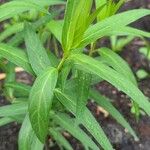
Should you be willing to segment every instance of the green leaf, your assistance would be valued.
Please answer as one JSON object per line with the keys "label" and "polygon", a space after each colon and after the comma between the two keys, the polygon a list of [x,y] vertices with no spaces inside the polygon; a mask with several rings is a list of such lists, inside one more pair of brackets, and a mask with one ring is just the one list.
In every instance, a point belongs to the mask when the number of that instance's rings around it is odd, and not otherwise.
{"label": "green leaf", "polygon": [[34,9],[39,10],[37,11],[41,11],[45,13],[48,13],[48,11],[43,7],[57,4],[62,4],[65,2],[58,0],[32,0],[34,1],[30,0],[26,0],[22,1],[18,0],[13,0],[13,1],[5,3],[4,4],[0,6],[0,21],[2,21],[10,18],[21,13]]}
{"label": "green leaf", "polygon": [[[56,14],[51,13],[53,14],[51,15],[47,15],[42,17],[38,20],[36,22],[32,23],[32,25],[34,28],[35,29],[36,29],[44,25],[52,19]],[[18,33],[11,38],[8,43],[14,46],[17,46],[23,42],[24,36],[24,31],[22,31]]]}
{"label": "green leaf", "polygon": [[30,90],[31,90],[31,86],[21,83],[13,82],[9,82],[4,85],[6,87],[13,88],[15,92],[14,94],[16,95],[20,95],[21,97],[28,96],[29,96]]}
{"label": "green leaf", "polygon": [[103,0],[99,1],[100,0],[95,0],[96,6],[97,7],[99,7],[107,3],[107,0]]}
{"label": "green leaf", "polygon": [[3,58],[7,58],[6,59],[20,67],[24,68],[25,70],[26,71],[32,74],[34,74],[32,69],[28,60],[28,58],[25,52],[21,49],[13,47],[7,44],[0,43],[0,54]]}
{"label": "green leaf", "polygon": [[[102,10],[97,16],[97,20],[99,21],[103,19],[104,17],[105,19],[106,11],[107,6],[105,6]],[[95,0],[95,1],[96,8],[103,7],[101,6],[108,3],[108,1],[107,0],[103,0],[99,1],[100,0]]]}
{"label": "green leaf", "polygon": [[[35,3],[33,4],[38,4],[38,5],[46,7],[45,6],[57,5],[59,5],[62,4],[60,5],[67,3],[63,0],[24,0],[24,1],[29,3],[30,2]],[[19,1],[21,0],[17,0]]]}
{"label": "green leaf", "polygon": [[5,117],[4,118],[0,118],[0,127],[10,123],[15,121],[14,120],[13,118]]}
{"label": "green leaf", "polygon": [[97,150],[99,149],[95,143],[91,140],[83,130],[78,127],[80,126],[75,125],[75,120],[74,120],[67,115],[62,114],[58,113],[60,114],[54,114],[53,119],[54,117],[54,121],[70,133],[76,138],[80,141],[82,142],[82,143],[85,147],[89,147],[93,149],[93,150]]}
{"label": "green leaf", "polygon": [[82,116],[84,113],[88,99],[90,85],[91,83],[91,75],[86,73],[82,71],[78,71],[78,74],[76,82],[77,99],[77,105],[76,112],[76,116],[78,119],[82,119]]}
{"label": "green leaf", "polygon": [[51,66],[51,64],[45,49],[44,48],[39,38],[33,29],[31,25],[27,24],[26,23],[25,30],[25,41],[27,49],[27,53],[28,53],[29,60],[33,69],[37,76],[38,75],[42,72],[42,71],[49,66]]}
{"label": "green leaf", "polygon": [[79,44],[82,39],[84,33],[89,26],[90,25],[88,21],[86,20],[88,20],[90,15],[91,9],[93,2],[93,0],[89,0],[85,2],[85,0],[81,0],[77,3],[79,3],[76,10],[75,16],[79,18],[76,18],[77,20],[75,28],[75,30],[73,42],[71,48],[74,47],[72,48],[76,48]]}
{"label": "green leaf", "polygon": [[19,150],[43,150],[44,145],[41,143],[35,135],[33,129],[32,129],[30,121],[28,116],[27,114],[24,120],[21,128],[19,134],[19,141],[18,139]]}
{"label": "green leaf", "polygon": [[0,6],[0,21],[2,21],[10,18],[14,16],[29,10],[34,9],[41,11],[45,12],[43,13],[48,13],[43,7],[30,2],[20,1],[12,1],[10,2],[4,3],[4,4]]}
{"label": "green leaf", "polygon": [[68,51],[68,48],[69,50],[71,46],[73,41],[73,38],[75,30],[75,25],[77,20],[76,19],[77,17],[75,15],[75,11],[77,7],[78,2],[77,1],[69,0],[67,2],[66,10],[65,11],[65,15],[63,28],[62,33],[62,41],[63,49],[64,51]]}
{"label": "green leaf", "polygon": [[98,52],[103,60],[110,66],[114,68],[115,70],[123,75],[136,85],[137,85],[137,83],[133,73],[128,64],[117,54],[111,50],[107,48],[100,48],[98,51]]}
{"label": "green leaf", "polygon": [[32,126],[35,133],[41,142],[44,143],[45,141],[45,139],[48,133],[49,117],[49,112],[51,108],[53,96],[53,91],[56,85],[57,79],[58,74],[56,69],[51,67],[49,67],[43,71],[37,78],[31,90],[29,98],[29,115]]}
{"label": "green leaf", "polygon": [[100,21],[110,16],[114,15],[125,2],[125,0],[120,0],[116,2],[117,1],[107,0],[109,1],[105,0],[100,1],[96,0],[96,7],[98,7],[102,5],[103,3],[107,3],[106,4],[105,6],[99,14],[98,17],[98,21]]}
{"label": "green leaf", "polygon": [[96,100],[94,101],[98,103],[98,105],[99,105],[104,108],[104,109],[110,113],[111,116],[112,114],[112,117],[116,119],[118,123],[120,123],[123,127],[127,129],[130,134],[133,135],[133,136],[136,141],[139,140],[135,133],[135,132],[131,127],[129,124],[120,113],[111,103],[110,101],[109,103],[110,100],[103,96],[95,90],[90,90],[90,98]]}
{"label": "green leaf", "polygon": [[136,72],[136,76],[141,80],[147,78],[149,76],[148,72],[144,71],[146,70],[140,69]]}
{"label": "green leaf", "polygon": [[115,14],[120,8],[126,1],[127,0],[121,0],[115,5],[114,12]]}
{"label": "green leaf", "polygon": [[21,97],[21,95],[18,99],[18,97],[13,99],[13,103],[15,104],[16,103],[24,102],[28,102],[28,97]]}
{"label": "green leaf", "polygon": [[113,85],[117,88],[125,93],[129,96],[143,109],[144,109],[147,114],[150,115],[150,104],[146,97],[143,94],[133,83],[122,75],[106,65],[92,58],[82,54],[78,54],[74,55],[71,55],[73,56],[69,58],[73,60],[74,60],[74,64],[76,65],[78,69],[82,70],[100,77],[107,81]]}
{"label": "green leaf", "polygon": [[50,128],[49,133],[50,131],[50,135],[52,135],[53,139],[57,141],[57,143],[64,147],[66,150],[73,150],[73,149],[70,144],[61,133],[53,128]]}
{"label": "green leaf", "polygon": [[129,36],[142,37],[142,36],[150,38],[148,37],[150,37],[150,33],[148,32],[147,32],[137,29],[130,27],[127,26],[123,27],[118,28],[120,29],[115,29],[110,31],[109,29],[107,30],[105,30],[104,34],[100,35],[103,36],[110,36],[115,35],[124,36],[122,35],[126,36],[124,35]]}
{"label": "green leaf", "polygon": [[[7,67],[6,76],[4,84],[4,87],[8,82],[12,82],[15,81],[16,77],[15,79],[15,65],[14,64],[9,62],[6,66]],[[10,87],[5,87],[4,91],[5,89],[5,96],[6,96],[8,100],[12,101],[12,100],[14,97],[14,89]]]}
{"label": "green leaf", "polygon": [[50,21],[47,25],[47,27],[59,42],[61,43],[62,31],[63,25],[63,21],[61,20],[57,21],[54,20]]}
{"label": "green leaf", "polygon": [[134,38],[134,36],[130,36],[124,37],[118,39],[117,36],[111,36],[111,44],[112,50],[116,52],[121,51],[122,51],[124,47],[128,45],[130,42],[131,44],[131,42]]}
{"label": "green leaf", "polygon": [[50,51],[48,52],[47,52],[49,59],[51,63],[52,67],[57,67],[59,64],[59,59],[54,55],[56,54],[54,54]]}
{"label": "green leaf", "polygon": [[72,64],[71,62],[66,62],[65,64],[64,62],[63,68],[62,68],[60,73],[59,76],[59,80],[58,84],[59,82],[59,86],[63,92],[64,89],[66,84],[66,82],[68,78],[69,73],[71,72]]}
{"label": "green leaf", "polygon": [[25,102],[21,102],[19,103],[15,103],[10,105],[2,106],[0,108],[0,117],[14,117],[19,115],[23,115],[26,114],[27,110],[27,103]]}
{"label": "green leaf", "polygon": [[[102,147],[103,148],[105,149],[103,150],[113,150],[113,148],[109,140],[104,132],[102,128],[93,116],[88,109],[84,112],[86,113],[84,114],[82,119],[82,123],[91,134],[97,141]],[[86,116],[88,117],[85,117]]]}
{"label": "green leaf", "polygon": [[150,59],[150,48],[148,47],[141,47],[139,50],[139,52],[145,56],[149,61]]}
{"label": "green leaf", "polygon": [[102,10],[105,5],[104,3],[103,5],[97,8],[89,17],[87,23],[87,27],[89,27],[93,22],[96,18],[97,16]]}
{"label": "green leaf", "polygon": [[[132,71],[126,62],[118,55],[111,50],[107,48],[102,48],[98,50],[98,51],[102,58],[107,64],[113,68],[119,73],[123,75],[123,76],[129,80],[137,87],[138,87],[137,82]],[[135,108],[136,112],[136,116],[138,119],[140,112],[139,107],[133,100],[133,105]]]}
{"label": "green leaf", "polygon": [[150,14],[150,10],[146,9],[134,9],[136,10],[132,10],[117,14],[108,18],[107,18],[104,20],[95,24],[95,25],[90,26],[86,31],[83,38],[82,43],[81,41],[80,46],[85,46],[90,43],[93,42],[102,37],[108,35],[108,33],[117,32],[119,28],[123,29],[122,28],[139,19],[145,16]]}
{"label": "green leaf", "polygon": [[13,25],[12,25],[3,31],[0,35],[0,42],[4,40],[10,36],[23,30],[24,26],[24,23],[17,23]]}
{"label": "green leaf", "polygon": [[[84,112],[84,116],[83,114],[81,121],[81,125],[82,123],[85,127],[97,141],[105,150],[113,150],[113,149],[109,141],[101,127],[97,122],[93,116],[87,108],[86,109]],[[55,94],[56,96],[59,100],[66,108],[67,109],[75,115],[76,113],[76,101],[75,97],[71,96],[72,95],[67,95],[63,93],[58,89],[55,89]]]}
{"label": "green leaf", "polygon": [[67,7],[65,12],[65,16],[63,28],[62,35],[62,40],[63,50],[66,52],[70,51],[70,49],[76,46],[81,41],[83,34],[86,29],[87,18],[89,17],[90,9],[91,11],[92,0],[85,1],[83,0],[78,1],[68,0],[67,3]]}

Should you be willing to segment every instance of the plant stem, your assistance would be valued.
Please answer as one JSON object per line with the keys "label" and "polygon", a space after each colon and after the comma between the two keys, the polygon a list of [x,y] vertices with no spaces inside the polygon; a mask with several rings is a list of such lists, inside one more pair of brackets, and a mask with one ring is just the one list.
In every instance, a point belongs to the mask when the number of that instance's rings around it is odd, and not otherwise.
{"label": "plant stem", "polygon": [[49,150],[49,140],[47,136],[45,144],[45,150]]}
{"label": "plant stem", "polygon": [[94,50],[96,45],[96,42],[92,43],[91,42],[91,47],[89,52],[89,56],[92,56]]}
{"label": "plant stem", "polygon": [[57,69],[59,72],[62,67],[67,57],[64,55],[62,59],[57,68]]}

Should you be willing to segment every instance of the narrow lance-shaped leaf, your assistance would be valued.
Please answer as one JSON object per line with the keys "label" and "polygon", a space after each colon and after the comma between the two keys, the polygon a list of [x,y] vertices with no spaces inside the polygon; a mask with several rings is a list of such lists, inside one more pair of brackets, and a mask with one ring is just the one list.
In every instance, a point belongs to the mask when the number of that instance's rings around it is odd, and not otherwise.
{"label": "narrow lance-shaped leaf", "polygon": [[[100,0],[102,1],[99,0],[95,0],[96,9],[97,8],[98,8],[105,4],[109,3],[108,2],[107,0]],[[106,15],[105,10],[106,12],[106,5],[102,10],[97,16],[97,20],[100,21],[103,17],[104,16]]]}
{"label": "narrow lance-shaped leaf", "polygon": [[[38,20],[36,22],[32,23],[32,25],[34,28],[35,29],[36,29],[50,21],[56,14],[51,13],[53,14],[51,15],[47,15],[42,17]],[[24,36],[24,31],[22,31],[18,33],[11,38],[8,43],[9,43],[14,46],[17,46],[23,42]]]}
{"label": "narrow lance-shaped leaf", "polygon": [[32,69],[28,60],[28,58],[25,52],[21,49],[13,47],[7,44],[0,43],[0,55],[4,58],[15,64],[20,67],[24,68],[25,70],[26,71],[32,74],[34,74]]}
{"label": "narrow lance-shaped leaf", "polygon": [[30,10],[35,9],[39,11],[41,11],[45,13],[48,13],[48,11],[43,7],[57,4],[64,4],[64,2],[59,0],[35,0],[37,1],[33,0],[26,0],[22,1],[18,0],[13,0],[15,1],[11,1],[4,4],[0,6],[0,21],[2,21],[6,19],[8,19],[14,16],[19,14]]}
{"label": "narrow lance-shaped leaf", "polygon": [[2,106],[0,108],[0,117],[14,117],[20,115],[25,115],[27,111],[27,103],[25,102],[19,102],[21,103],[16,103],[15,105],[15,103],[10,105]]}
{"label": "narrow lance-shaped leaf", "polygon": [[85,110],[87,101],[88,100],[89,90],[92,76],[91,78],[91,75],[79,70],[78,72],[78,76],[76,81],[77,87],[76,85],[77,97],[77,105],[76,112],[76,116],[78,119],[82,119],[82,115],[83,115]]}
{"label": "narrow lance-shaped leaf", "polygon": [[99,94],[96,90],[92,89],[91,91],[90,89],[90,98],[92,99],[107,111],[108,111],[113,118],[117,120],[117,122],[121,124],[124,128],[126,128],[131,135],[133,135],[134,138],[137,142],[138,138],[137,135],[136,135],[134,130],[133,130],[129,124],[120,113],[111,103],[107,98]]}
{"label": "narrow lance-shaped leaf", "polygon": [[0,127],[12,122],[14,122],[14,119],[13,118],[5,117],[4,118],[0,118]]}
{"label": "narrow lance-shaped leaf", "polygon": [[73,150],[73,149],[70,144],[61,133],[53,128],[50,128],[49,133],[50,131],[50,136],[51,134],[55,141],[56,139],[57,143],[64,147],[66,150]]}
{"label": "narrow lance-shaped leaf", "polygon": [[136,85],[137,85],[137,83],[133,73],[126,61],[121,58],[121,57],[111,50],[107,48],[100,48],[98,51],[98,52],[103,60],[110,66],[113,67],[116,71],[120,73],[126,77],[132,82]]}
{"label": "narrow lance-shaped leaf", "polygon": [[90,25],[87,20],[88,20],[90,15],[91,9],[93,2],[93,0],[89,0],[85,1],[86,0],[81,0],[77,3],[79,3],[77,9],[76,8],[76,12],[75,16],[77,16],[77,20],[75,30],[74,37],[72,45],[73,49],[74,48],[79,44],[82,39],[84,33],[89,26]]}
{"label": "narrow lance-shaped leaf", "polygon": [[121,51],[122,51],[122,49],[132,41],[135,37],[130,35],[131,36],[128,35],[127,37],[123,37],[119,39],[118,40],[117,36],[113,35],[115,36],[111,36],[111,46],[112,50],[116,52]]}
{"label": "narrow lance-shaped leaf", "polygon": [[47,52],[49,59],[51,63],[52,67],[57,67],[58,66],[60,61],[58,57],[57,59],[57,56],[53,53],[50,51],[48,52]]}
{"label": "narrow lance-shaped leaf", "polygon": [[139,19],[145,16],[150,14],[150,10],[146,9],[134,9],[136,10],[132,10],[117,14],[108,18],[107,18],[104,20],[95,24],[95,25],[90,26],[86,31],[83,38],[82,43],[81,41],[80,46],[85,46],[90,43],[95,41],[103,36],[108,34],[108,32],[116,31],[120,28],[122,28]]}
{"label": "narrow lance-shaped leaf", "polygon": [[103,5],[108,1],[106,0],[100,0],[102,1],[98,0],[95,0],[96,6],[97,8],[102,6]]}
{"label": "narrow lance-shaped leaf", "polygon": [[[4,85],[4,87],[6,83],[7,85],[7,83],[15,81],[15,65],[14,64],[9,62],[7,65],[7,69],[5,81]],[[9,87],[5,87],[5,94],[8,100],[12,101],[12,100],[14,97],[14,89]]]}
{"label": "narrow lance-shaped leaf", "polygon": [[62,35],[63,21],[62,20],[58,21],[53,20],[51,21],[47,24],[48,31],[49,29],[51,32],[60,43],[62,42],[61,39]]}
{"label": "narrow lance-shaped leaf", "polygon": [[18,139],[19,150],[43,150],[44,145],[40,142],[34,133],[33,128],[32,130],[31,124],[29,118],[29,117],[27,114],[24,120],[21,128],[19,134],[19,141]]}
{"label": "narrow lance-shaped leaf", "polygon": [[29,98],[29,115],[32,127],[35,132],[35,133],[40,140],[40,141],[44,143],[45,141],[45,139],[48,133],[49,119],[49,112],[51,107],[53,96],[53,91],[56,85],[57,79],[58,74],[56,69],[51,67],[49,67],[43,71],[37,78],[31,90]]}
{"label": "narrow lance-shaped leaf", "polygon": [[116,35],[120,36],[124,36],[122,35],[127,36],[129,36],[142,37],[142,36],[150,38],[148,37],[150,37],[150,33],[145,31],[144,31],[134,28],[127,26],[123,26],[125,27],[121,27],[118,29],[112,29],[114,30],[107,29],[103,29],[101,33],[100,32],[99,37],[108,36],[118,36]]}
{"label": "narrow lance-shaped leaf", "polygon": [[63,92],[63,89],[64,91],[65,85],[67,80],[72,67],[72,63],[70,62],[66,63],[64,63],[63,68],[62,68],[60,73],[59,76],[59,86]]}
{"label": "narrow lance-shaped leaf", "polygon": [[113,9],[114,14],[113,12],[114,15],[121,7],[126,1],[127,0],[120,0],[115,6],[114,11]]}
{"label": "narrow lance-shaped leaf", "polygon": [[99,13],[101,12],[105,5],[104,3],[101,7],[100,5],[92,14],[91,13],[87,20],[87,27],[89,27],[93,22],[96,18]]}
{"label": "narrow lance-shaped leaf", "polygon": [[[79,3],[75,0],[68,0],[67,3],[65,13],[64,23],[62,33],[62,43],[64,51],[68,51],[69,48],[67,47],[71,47],[69,45],[69,41],[71,44],[73,40],[73,36],[75,28],[75,26],[74,28],[75,24],[74,22],[76,21],[74,17],[74,20],[73,18],[75,11],[76,6],[77,8],[77,3]],[[70,33],[70,31],[72,27],[72,31]],[[72,25],[73,23],[74,25],[74,26]]]}
{"label": "narrow lance-shaped leaf", "polygon": [[82,54],[81,55],[77,54],[76,55],[72,55],[72,56],[70,59],[74,60],[74,63],[78,69],[85,71],[89,73],[94,74],[102,78],[110,83],[116,87],[120,90],[124,92],[129,96],[143,109],[144,109],[147,114],[150,115],[150,104],[146,97],[143,94],[132,82],[123,76],[119,73],[114,70],[106,65],[92,58]]}
{"label": "narrow lance-shaped leaf", "polygon": [[[107,137],[101,127],[97,122],[93,116],[87,108],[86,109],[84,112],[84,115],[83,115],[81,120],[80,121],[91,134],[97,141],[105,150],[113,150],[113,149]],[[67,109],[75,115],[76,113],[76,99],[78,99],[70,95],[66,95],[66,94],[61,92],[59,89],[55,89],[55,94],[56,96],[59,100],[66,108]]]}
{"label": "narrow lance-shaped leaf", "polygon": [[[89,94],[89,99],[92,99],[93,100],[110,113],[110,116],[111,114],[113,118],[117,120],[117,122],[121,124],[124,128],[129,129],[127,130],[131,133],[130,134],[134,136],[135,140],[139,140],[138,139],[134,131],[130,126],[129,124],[123,117],[120,113],[111,103],[109,99],[103,96],[95,90],[91,88]],[[68,94],[71,94],[72,92],[75,93],[74,90],[75,89],[77,85],[75,84],[75,80],[77,79],[73,79],[69,81],[68,81],[66,85],[66,90],[69,89]],[[72,96],[75,97],[77,96]]]}
{"label": "narrow lance-shaped leaf", "polygon": [[48,13],[44,8],[35,4],[30,2],[18,1],[10,1],[12,2],[8,2],[0,6],[0,21],[2,21],[6,19],[8,19],[14,16],[24,12],[32,9],[36,9],[42,11],[46,13]]}
{"label": "narrow lance-shaped leaf", "polygon": [[86,2],[83,0],[78,1],[76,0],[68,0],[67,3],[67,7],[66,9],[64,22],[62,34],[62,41],[63,49],[66,53],[67,52],[72,48],[75,47],[76,44],[80,44],[77,42],[80,42],[84,32],[86,29],[86,23],[87,19],[89,16],[90,11],[92,3],[92,0],[87,0]]}
{"label": "narrow lance-shaped leaf", "polygon": [[13,25],[12,25],[3,31],[0,35],[0,42],[4,40],[8,37],[12,35],[13,34],[17,33],[23,30],[24,24],[25,23],[17,23]]}
{"label": "narrow lance-shaped leaf", "polygon": [[27,49],[27,53],[28,53],[29,60],[33,69],[37,76],[38,75],[43,71],[43,70],[49,66],[51,66],[51,64],[45,49],[44,48],[38,36],[35,32],[32,26],[28,24],[26,24],[25,29],[25,41]]}
{"label": "narrow lance-shaped leaf", "polygon": [[[23,0],[26,2],[31,2],[35,4],[37,4],[42,6],[46,6],[57,5],[63,4],[67,3],[63,0]],[[21,0],[17,0],[19,1]]]}
{"label": "narrow lance-shaped leaf", "polygon": [[79,126],[75,124],[76,121],[68,116],[69,115],[63,115],[65,114],[57,113],[59,114],[54,114],[53,117],[54,121],[58,124],[65,130],[66,130],[76,138],[82,142],[82,144],[86,147],[92,148],[94,150],[98,150],[99,148],[97,146],[87,134],[81,129],[80,128]]}
{"label": "narrow lance-shaped leaf", "polygon": [[[138,87],[136,80],[132,71],[126,62],[118,55],[111,50],[106,48],[102,48],[98,50],[99,53],[104,61],[106,61],[107,64],[112,67],[118,72],[122,74],[126,79],[127,77],[129,81],[130,80],[134,85]],[[138,104],[133,101],[132,101],[134,109],[135,109],[136,116],[138,119],[140,112]]]}
{"label": "narrow lance-shaped leaf", "polygon": [[31,86],[21,83],[13,82],[8,82],[10,83],[6,83],[5,86],[6,87],[14,89],[14,95],[17,96],[15,95],[23,97],[25,96],[28,97],[31,89]]}
{"label": "narrow lance-shaped leaf", "polygon": [[[15,66],[12,62],[8,62],[6,68],[7,68],[6,72],[6,76],[4,84],[4,87],[6,83],[7,85],[7,83],[15,81]],[[5,94],[7,98],[8,99],[10,100],[8,101],[12,101],[14,97],[14,89],[9,87],[5,87]],[[13,30],[15,30],[15,28],[11,28],[11,26],[9,29],[4,31],[0,36],[0,41],[3,40],[13,33]]]}

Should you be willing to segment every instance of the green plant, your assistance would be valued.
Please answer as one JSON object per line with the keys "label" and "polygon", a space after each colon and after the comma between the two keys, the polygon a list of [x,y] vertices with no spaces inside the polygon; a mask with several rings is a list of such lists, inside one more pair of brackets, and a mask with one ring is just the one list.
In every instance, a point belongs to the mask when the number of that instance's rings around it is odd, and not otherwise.
{"label": "green plant", "polygon": [[[111,0],[106,0],[98,1],[100,0],[95,0],[96,6],[97,8],[102,7],[102,8],[97,17],[97,22],[101,21],[111,16],[116,14],[125,2],[127,2],[127,0],[121,0],[117,1]],[[129,36],[121,38],[117,38],[119,37],[113,35],[113,36],[110,37],[111,45],[112,50],[115,51],[121,51],[123,47],[132,41],[134,37],[133,36]]]}
{"label": "green plant", "polygon": [[[122,6],[123,4],[127,2],[127,0],[120,0],[116,1],[112,0],[106,0],[98,1],[100,0],[95,0],[96,6],[97,8],[101,8],[101,10],[98,15],[97,18],[97,22],[99,22],[111,16],[116,14]],[[134,35],[130,35],[124,36],[112,35],[111,34],[109,38],[110,38],[111,49],[116,52],[119,52],[120,51],[128,44],[138,35],[136,34]],[[132,106],[131,110],[135,115],[138,122],[140,114],[140,109],[137,103],[133,101],[132,102]],[[96,41],[93,45],[93,48],[96,44]],[[136,80],[135,83],[137,86]]]}
{"label": "green plant", "polygon": [[[15,34],[10,38],[9,42],[0,43],[0,56],[5,59],[12,63],[13,65],[21,67],[36,79],[32,86],[16,82],[11,76],[12,80],[5,83],[5,87],[12,91],[11,101],[10,105],[0,107],[0,125],[4,125],[11,122],[16,121],[23,124],[19,133],[19,138],[18,142],[20,150],[42,150],[49,134],[61,147],[72,150],[72,147],[62,134],[66,130],[82,143],[85,149],[91,149],[96,150],[100,149],[99,145],[106,150],[112,150],[113,148],[101,127],[86,106],[89,98],[91,98],[110,113],[122,126],[128,130],[135,140],[139,140],[136,134],[129,124],[115,107],[111,103],[108,98],[103,96],[93,88],[93,84],[106,80],[117,88],[125,93],[142,109],[150,116],[150,104],[148,100],[138,88],[134,75],[126,62],[122,58],[112,51],[105,47],[96,49],[92,46],[95,41],[105,36],[115,35],[132,35],[150,37],[150,33],[145,32],[128,26],[131,23],[142,17],[150,14],[150,10],[142,9],[132,10],[111,16],[95,24],[92,24],[103,7],[101,6],[91,13],[91,8],[94,0],[68,0],[67,2],[64,20],[60,20],[56,21],[51,19],[43,23],[38,21],[34,23],[24,22],[19,30],[16,30],[16,24],[13,26],[15,30],[6,30],[2,33],[5,38],[9,35]],[[0,21],[11,18],[26,11],[35,9],[37,13],[42,12],[42,18],[50,15],[45,8],[45,6],[62,3],[62,1],[52,0],[30,0],[20,1],[15,0],[0,6]],[[50,31],[59,42],[63,51],[62,58],[58,56],[58,52],[56,49],[55,55],[43,46],[42,41],[46,41],[40,38],[43,27]],[[91,135],[90,137],[80,125],[87,129]],[[90,44],[91,48],[84,52],[85,47]],[[14,71],[9,70],[8,75],[13,75]],[[21,47],[21,43],[25,43],[25,49]],[[91,139],[92,135],[98,144]],[[46,35],[46,40],[50,37]],[[3,70],[8,69],[3,66]],[[92,54],[97,53],[96,57]]]}
{"label": "green plant", "polygon": [[[139,51],[147,60],[148,62],[150,59],[150,45],[149,41],[143,38],[142,38],[144,43],[143,47],[140,48]],[[146,78],[150,76],[150,74],[149,70],[145,69],[139,69],[136,73],[136,74],[139,80],[140,78],[140,80]]]}
{"label": "green plant", "polygon": [[128,45],[135,37],[131,36],[122,37],[120,38],[119,36],[119,38],[115,36],[111,36],[111,49],[116,52],[118,52],[122,51],[124,47]]}

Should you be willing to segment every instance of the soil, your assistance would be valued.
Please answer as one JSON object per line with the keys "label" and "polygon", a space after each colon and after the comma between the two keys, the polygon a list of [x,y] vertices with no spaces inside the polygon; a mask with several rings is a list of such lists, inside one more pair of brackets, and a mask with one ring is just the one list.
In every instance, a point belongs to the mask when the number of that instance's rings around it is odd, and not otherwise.
{"label": "soil", "polygon": [[[150,150],[150,118],[145,115],[140,116],[139,122],[136,121],[133,115],[130,110],[131,106],[129,99],[125,94],[119,91],[111,85],[104,81],[104,82],[97,84],[96,87],[99,92],[108,97],[112,100],[113,105],[124,115],[131,125],[136,131],[140,139],[140,142],[135,142],[133,138],[119,125],[116,122],[116,121],[109,116],[104,118],[104,114],[98,111],[98,108],[96,104],[92,102],[89,102],[88,107],[92,112],[96,118],[103,128],[105,132],[108,136],[111,142],[116,150]],[[128,62],[134,73],[136,73],[137,70],[142,68],[150,72],[150,63],[144,56],[139,53],[138,49],[142,46],[140,39],[135,39],[129,46],[125,47],[123,51],[120,52],[120,55]],[[17,144],[18,132],[21,126],[15,123],[10,124],[2,127],[0,127],[0,150],[17,150]],[[123,10],[131,8],[131,9],[135,8],[144,7],[150,8],[150,0],[142,0],[138,1],[134,0],[125,5],[122,9]],[[150,97],[150,78],[147,78],[139,82],[139,87],[143,92],[146,96]],[[146,31],[150,31],[150,16],[141,19],[138,23],[132,24],[135,26]],[[26,83],[31,84],[33,80],[27,73],[22,73],[17,75],[17,80]],[[72,137],[67,138],[75,150],[83,150],[82,146],[77,140]],[[8,104],[3,95],[2,91],[0,90],[0,106]],[[50,150],[60,150],[57,145]],[[0,82],[0,89],[2,86],[2,82]]]}

